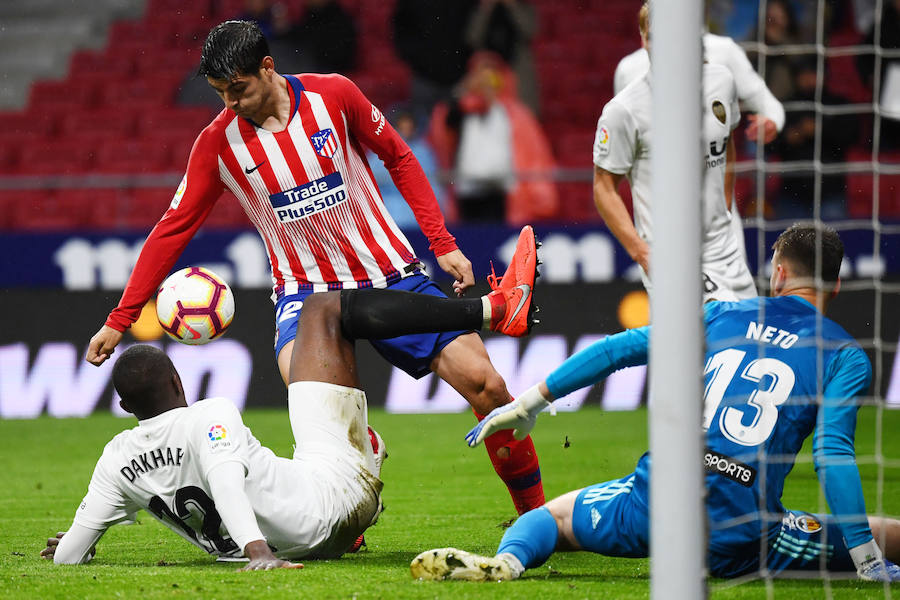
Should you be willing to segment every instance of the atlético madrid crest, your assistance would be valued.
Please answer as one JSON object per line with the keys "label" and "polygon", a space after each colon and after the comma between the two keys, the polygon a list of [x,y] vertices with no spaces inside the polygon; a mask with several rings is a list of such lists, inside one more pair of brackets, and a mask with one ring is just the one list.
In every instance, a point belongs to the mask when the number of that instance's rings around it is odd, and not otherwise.
{"label": "atl\u00e9tico madrid crest", "polygon": [[310,138],[318,155],[331,159],[334,155],[337,149],[337,144],[336,137],[330,127],[319,131],[311,135]]}

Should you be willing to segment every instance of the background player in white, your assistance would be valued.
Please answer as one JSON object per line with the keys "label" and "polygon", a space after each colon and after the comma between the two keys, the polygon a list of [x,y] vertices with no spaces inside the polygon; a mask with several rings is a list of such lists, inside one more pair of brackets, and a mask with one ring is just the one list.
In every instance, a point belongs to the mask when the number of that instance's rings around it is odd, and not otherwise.
{"label": "background player in white", "polygon": [[[742,48],[731,38],[706,32],[702,38],[705,62],[726,66],[734,78],[738,98],[744,110],[753,113],[748,116],[747,138],[752,141],[757,140],[761,130],[763,143],[770,143],[783,128],[785,121],[785,112],[782,104],[767,87],[764,81],[754,69]],[[630,83],[647,73],[650,67],[649,51],[643,47],[622,58],[616,68],[614,76],[614,94],[618,94]]]}
{"label": "background player in white", "polygon": [[[200,71],[224,101],[225,108],[197,137],[189,159],[186,174],[170,206],[148,236],[117,307],[89,343],[86,359],[97,366],[106,360],[174,264],[226,188],[235,195],[265,243],[272,270],[276,329],[275,357],[285,385],[303,304],[311,294],[330,290],[383,287],[439,296],[444,292],[426,276],[406,237],[388,213],[367,163],[363,147],[378,154],[415,216],[440,267],[455,278],[454,288],[460,295],[475,282],[471,265],[449,233],[428,180],[411,150],[379,111],[348,78],[335,74],[282,75],[276,72],[267,41],[255,23],[230,20],[213,27],[203,45]],[[462,395],[480,416],[511,400],[503,378],[496,371],[479,336],[459,330],[371,341],[379,354],[417,379],[433,371]],[[520,513],[544,503],[538,457],[531,440],[516,441],[504,431],[487,442],[488,455]]]}
{"label": "background player in white", "polygon": [[[761,140],[765,144],[772,142],[785,125],[785,112],[782,104],[767,87],[764,80],[754,69],[742,48],[730,38],[706,32],[702,37],[705,62],[722,65],[729,69],[734,79],[738,97],[744,110],[753,113],[747,116],[748,124],[746,131],[747,138],[752,141]],[[630,83],[646,74],[650,67],[649,51],[643,45],[642,36],[642,47],[621,59],[616,68],[614,76],[614,94],[618,94]],[[746,260],[746,251],[741,218],[734,196],[734,175],[729,168],[726,178],[725,191],[732,217],[732,225]]]}
{"label": "background player in white", "polygon": [[[650,198],[651,89],[649,73],[645,73],[607,103],[599,120],[593,150],[594,172],[594,201],[606,224],[632,258],[641,266],[645,288],[651,289],[652,275],[649,271],[649,250],[652,237],[651,202],[668,200]],[[757,291],[743,254],[743,238],[738,240],[732,227],[725,192],[725,173],[728,154],[733,156],[732,130],[737,126],[740,116],[733,78],[728,70],[720,65],[703,64],[703,86],[702,141],[706,152],[702,193],[702,266],[704,299],[733,300],[754,297]],[[617,188],[624,175],[631,185],[634,211],[633,224]],[[640,9],[639,22],[643,43],[648,46],[649,8],[645,5]]]}
{"label": "background player in white", "polygon": [[[294,566],[282,559],[336,557],[348,550],[379,513],[382,482],[378,479],[385,453],[383,440],[367,426],[366,398],[357,379],[354,348],[355,339],[384,338],[420,332],[489,329],[524,336],[534,322],[530,288],[534,285],[536,257],[532,234],[530,244],[521,244],[511,262],[515,267],[505,288],[476,299],[450,299],[402,291],[367,289],[316,294],[308,299],[291,364],[288,397],[289,414],[296,445],[292,460],[278,457],[260,444],[244,424],[235,406],[225,398],[206,399],[187,407],[180,378],[165,352],[143,344],[127,349],[113,367],[113,382],[125,409],[140,419],[137,427],[119,434],[107,445],[96,466],[87,493],[68,532],[49,539],[42,556],[64,564],[88,562],[97,542],[109,526],[132,518],[142,508],[190,542],[212,554],[227,557],[247,556],[250,570]],[[515,320],[522,324],[515,332],[504,326]]]}

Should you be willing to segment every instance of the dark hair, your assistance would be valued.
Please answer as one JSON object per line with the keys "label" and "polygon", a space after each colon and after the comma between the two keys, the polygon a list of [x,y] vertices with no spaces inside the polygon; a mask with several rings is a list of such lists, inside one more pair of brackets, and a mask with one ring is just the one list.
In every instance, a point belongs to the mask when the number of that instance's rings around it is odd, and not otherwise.
{"label": "dark hair", "polygon": [[175,367],[168,356],[162,351],[152,346],[146,345],[136,345],[130,347],[122,353],[114,365],[112,375],[113,384],[120,397],[128,404],[132,411],[147,408],[159,394],[161,390],[171,377]]}
{"label": "dark hair", "polygon": [[208,35],[204,43],[198,73],[202,76],[208,76],[214,79],[230,79],[235,76],[256,74],[259,70],[263,59],[270,54],[268,42],[255,22],[232,20],[216,25]]}
{"label": "dark hair", "polygon": [[796,223],[779,235],[772,247],[773,251],[779,254],[780,258],[791,263],[795,270],[795,274],[802,277],[813,277],[817,275],[816,268],[817,247],[821,249],[821,271],[820,276],[823,281],[832,283],[838,280],[844,252],[843,243],[835,230],[823,224],[810,224]]}

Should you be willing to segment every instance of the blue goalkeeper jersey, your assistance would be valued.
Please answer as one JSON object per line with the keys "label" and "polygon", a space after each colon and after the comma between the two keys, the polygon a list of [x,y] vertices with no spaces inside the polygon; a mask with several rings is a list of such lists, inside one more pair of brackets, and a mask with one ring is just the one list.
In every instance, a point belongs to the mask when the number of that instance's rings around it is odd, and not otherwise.
{"label": "blue goalkeeper jersey", "polygon": [[[758,544],[761,537],[776,535],[785,510],[781,500],[784,482],[805,439],[815,431],[813,450],[815,467],[830,508],[841,527],[849,548],[871,539],[855,457],[854,442],[858,397],[868,389],[871,378],[871,364],[859,345],[839,325],[821,315],[812,304],[794,295],[772,298],[756,298],[735,302],[712,302],[705,305],[706,343],[704,427],[707,433],[704,460],[711,551],[729,552],[742,545]],[[546,380],[551,393],[558,399],[589,380],[596,381],[619,368],[647,362],[648,327],[610,336],[570,358]],[[644,454],[636,469],[633,493],[647,498],[650,457]]]}

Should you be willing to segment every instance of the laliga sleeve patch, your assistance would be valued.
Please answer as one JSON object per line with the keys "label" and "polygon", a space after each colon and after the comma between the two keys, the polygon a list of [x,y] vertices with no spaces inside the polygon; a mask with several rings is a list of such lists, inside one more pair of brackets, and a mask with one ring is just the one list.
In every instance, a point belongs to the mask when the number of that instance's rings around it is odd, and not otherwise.
{"label": "laliga sleeve patch", "polygon": [[610,138],[609,129],[605,126],[601,125],[597,131],[595,141],[595,151],[597,155],[602,156],[608,155],[610,150],[609,146]]}
{"label": "laliga sleeve patch", "polygon": [[233,438],[229,434],[225,426],[221,424],[212,424],[207,431],[207,442],[210,452],[215,453],[230,450],[233,446]]}
{"label": "laliga sleeve patch", "polygon": [[181,201],[186,189],[187,178],[187,174],[185,174],[179,185],[173,198],[170,205],[170,209],[177,209]]}

